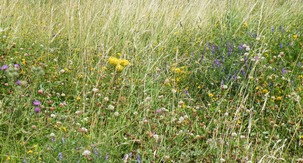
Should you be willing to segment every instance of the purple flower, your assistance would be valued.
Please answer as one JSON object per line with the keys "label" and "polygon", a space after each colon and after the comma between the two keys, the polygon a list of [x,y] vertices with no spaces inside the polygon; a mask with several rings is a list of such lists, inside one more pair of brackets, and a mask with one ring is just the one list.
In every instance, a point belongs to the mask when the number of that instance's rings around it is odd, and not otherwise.
{"label": "purple flower", "polygon": [[156,113],[157,112],[159,114],[163,113],[162,112],[162,109],[157,109]]}
{"label": "purple flower", "polygon": [[281,44],[280,42],[279,47],[282,48],[283,46],[282,42]]}
{"label": "purple flower", "polygon": [[239,50],[242,50],[243,48],[243,44],[240,44],[238,47]]}
{"label": "purple flower", "polygon": [[138,163],[142,162],[141,161],[141,157],[139,153],[137,156],[137,160],[136,158],[137,162]]}
{"label": "purple flower", "polygon": [[271,29],[273,33],[275,30],[275,28],[273,27]]}
{"label": "purple flower", "polygon": [[33,100],[33,105],[36,106],[40,106],[41,104],[41,102],[37,100],[35,100],[34,102]]}
{"label": "purple flower", "polygon": [[63,159],[63,154],[61,152],[58,154],[59,160],[61,160]]}
{"label": "purple flower", "polygon": [[108,160],[109,160],[109,155],[108,157],[107,153],[105,159]]}
{"label": "purple flower", "polygon": [[213,62],[219,67],[220,67],[221,64],[219,60],[217,59]]}
{"label": "purple flower", "polygon": [[17,80],[18,81],[14,84],[18,85],[21,85],[21,80]]}
{"label": "purple flower", "polygon": [[282,74],[286,74],[287,71],[283,68],[282,69]]}
{"label": "purple flower", "polygon": [[33,110],[37,113],[38,113],[42,110],[38,107],[37,107]]}
{"label": "purple flower", "polygon": [[20,65],[18,64],[14,64],[14,66],[16,69],[20,69]]}
{"label": "purple flower", "polygon": [[8,65],[4,65],[1,67],[1,71],[2,69],[3,71],[7,69],[8,69]]}
{"label": "purple flower", "polygon": [[211,51],[214,55],[215,51],[216,46],[214,45],[212,45],[211,47]]}

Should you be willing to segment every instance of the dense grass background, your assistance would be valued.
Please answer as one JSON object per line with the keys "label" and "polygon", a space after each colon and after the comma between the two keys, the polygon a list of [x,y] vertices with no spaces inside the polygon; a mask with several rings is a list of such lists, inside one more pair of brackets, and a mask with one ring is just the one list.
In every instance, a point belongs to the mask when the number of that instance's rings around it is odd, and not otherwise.
{"label": "dense grass background", "polygon": [[[148,1],[94,0],[69,0],[63,1],[51,0],[1,1],[0,6],[0,146],[0,162],[106,162],[217,162],[302,162],[303,142],[302,118],[303,114],[302,106],[303,60],[302,52],[303,40],[302,33],[303,5],[301,0],[249,0],[220,1],[200,0],[187,1],[181,0],[152,0]],[[126,59],[130,64],[122,64]]]}

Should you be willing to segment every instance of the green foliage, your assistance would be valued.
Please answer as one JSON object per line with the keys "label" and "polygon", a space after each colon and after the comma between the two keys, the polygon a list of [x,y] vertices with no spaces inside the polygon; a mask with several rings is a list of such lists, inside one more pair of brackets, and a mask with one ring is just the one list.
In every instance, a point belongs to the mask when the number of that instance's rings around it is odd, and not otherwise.
{"label": "green foliage", "polygon": [[133,162],[231,162],[235,160],[242,162],[255,162],[300,161],[303,148],[302,112],[303,82],[302,65],[303,29],[299,22],[302,22],[302,4],[298,1],[274,1],[270,2],[252,1],[201,1],[197,2],[171,1],[142,1],[138,2],[102,1],[45,1],[27,0],[29,1],[7,1],[0,5],[0,67],[0,162],[105,162],[121,162],[121,160]]}

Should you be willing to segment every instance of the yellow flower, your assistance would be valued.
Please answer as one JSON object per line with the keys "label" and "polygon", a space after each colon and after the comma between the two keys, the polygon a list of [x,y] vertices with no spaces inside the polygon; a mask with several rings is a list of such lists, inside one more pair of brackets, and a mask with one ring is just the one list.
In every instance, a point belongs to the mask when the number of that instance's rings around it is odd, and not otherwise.
{"label": "yellow flower", "polygon": [[124,68],[122,65],[118,64],[116,66],[116,71],[121,72]]}
{"label": "yellow flower", "polygon": [[211,98],[215,95],[211,93],[208,93],[208,96]]}
{"label": "yellow flower", "polygon": [[128,60],[124,59],[123,59],[119,61],[121,62],[120,63],[122,66],[126,66],[130,64],[130,62]]}
{"label": "yellow flower", "polygon": [[263,93],[265,94],[269,92],[267,89],[262,90]]}
{"label": "yellow flower", "polygon": [[8,161],[12,160],[11,159],[11,158],[8,154],[6,157],[7,162]]}
{"label": "yellow flower", "polygon": [[34,151],[30,150],[26,152],[28,153],[26,154],[29,154],[34,153],[32,152]]}
{"label": "yellow flower", "polygon": [[25,59],[22,59],[22,64],[25,65],[27,64],[25,63],[27,63]]}
{"label": "yellow flower", "polygon": [[109,57],[109,63],[113,65],[117,65],[120,64],[120,60],[118,58],[114,57]]}
{"label": "yellow flower", "polygon": [[178,74],[181,73],[181,69],[179,68],[172,68],[172,70],[173,72]]}
{"label": "yellow flower", "polygon": [[298,38],[298,35],[297,34],[293,34],[293,38],[296,39]]}
{"label": "yellow flower", "polygon": [[281,95],[280,97],[279,95],[276,99],[277,101],[281,101],[282,99]]}
{"label": "yellow flower", "polygon": [[248,26],[247,22],[244,22],[243,25],[244,29],[245,28]]}

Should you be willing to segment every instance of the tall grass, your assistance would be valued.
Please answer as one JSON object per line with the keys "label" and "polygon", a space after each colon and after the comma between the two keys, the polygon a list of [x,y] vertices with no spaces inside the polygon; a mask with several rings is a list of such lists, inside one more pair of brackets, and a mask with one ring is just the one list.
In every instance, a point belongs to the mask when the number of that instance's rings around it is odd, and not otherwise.
{"label": "tall grass", "polygon": [[[110,0],[99,1],[93,0],[82,1],[78,0],[44,0],[8,1],[2,0],[0,4],[0,46],[2,70],[0,72],[0,132],[0,160],[10,162],[78,162],[93,161],[128,162],[235,162],[289,162],[302,161],[302,108],[301,104],[302,88],[302,35],[303,5],[300,0],[283,1],[277,0],[262,1],[258,0],[222,0],[218,1],[202,0],[168,0],[132,1]],[[123,59],[129,61],[130,65],[126,64],[119,68]],[[35,104],[33,100],[38,100],[41,104]],[[109,61],[109,57],[117,59]]]}

